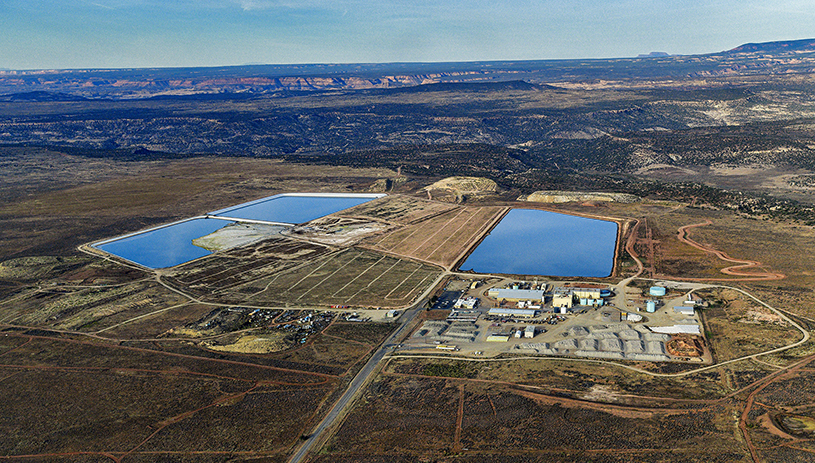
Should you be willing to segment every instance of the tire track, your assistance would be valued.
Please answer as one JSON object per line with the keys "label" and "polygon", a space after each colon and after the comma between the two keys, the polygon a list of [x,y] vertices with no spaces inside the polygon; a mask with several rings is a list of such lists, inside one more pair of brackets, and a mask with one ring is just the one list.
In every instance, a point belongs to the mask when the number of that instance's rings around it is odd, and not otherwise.
{"label": "tire track", "polygon": [[712,220],[706,220],[705,222],[683,226],[678,229],[678,240],[695,248],[714,255],[722,261],[738,264],[721,269],[721,273],[740,277],[736,279],[685,278],[677,278],[682,280],[703,281],[762,281],[783,279],[787,276],[781,273],[765,272],[746,272],[743,270],[762,267],[762,263],[757,261],[733,258],[723,252],[701,244],[688,237],[688,230],[713,224]]}

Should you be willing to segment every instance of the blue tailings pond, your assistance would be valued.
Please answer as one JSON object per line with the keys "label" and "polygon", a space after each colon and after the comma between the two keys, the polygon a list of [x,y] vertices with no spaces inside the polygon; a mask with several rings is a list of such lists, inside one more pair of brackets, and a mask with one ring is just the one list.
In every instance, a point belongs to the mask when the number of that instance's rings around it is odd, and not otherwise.
{"label": "blue tailings pond", "polygon": [[97,248],[148,268],[163,268],[175,266],[211,254],[209,250],[193,245],[192,240],[209,234],[233,223],[225,220],[200,218],[179,222],[160,228],[94,245]]}
{"label": "blue tailings pond", "polygon": [[478,273],[490,273],[571,277],[608,277],[613,269],[618,226],[615,222],[587,218],[545,211],[526,209],[512,209],[477,247],[459,268],[463,270],[471,270]]}
{"label": "blue tailings pond", "polygon": [[324,195],[294,195],[282,194],[216,211],[208,214],[223,217],[295,224],[303,223],[355,206],[362,204],[382,195],[334,195],[330,196]]}
{"label": "blue tailings pond", "polygon": [[[208,235],[236,222],[212,218],[196,217],[145,231],[95,243],[93,247],[148,268],[154,269],[172,267],[211,254],[211,251],[193,244],[193,240]],[[318,194],[281,194],[215,211],[208,215],[231,219],[239,219],[290,224],[300,224],[385,196],[384,194]]]}

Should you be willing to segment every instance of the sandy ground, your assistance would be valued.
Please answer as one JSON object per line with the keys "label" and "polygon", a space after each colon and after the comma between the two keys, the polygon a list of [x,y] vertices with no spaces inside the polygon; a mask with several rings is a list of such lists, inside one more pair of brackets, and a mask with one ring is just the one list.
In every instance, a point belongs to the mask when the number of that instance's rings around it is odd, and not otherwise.
{"label": "sandy ground", "polygon": [[212,350],[225,352],[250,353],[260,354],[276,352],[289,348],[289,344],[284,341],[286,333],[281,332],[279,333],[268,333],[261,335],[246,335],[242,336],[234,343],[226,345],[217,345],[207,342],[202,343],[203,347]]}
{"label": "sandy ground", "polygon": [[272,225],[241,223],[236,223],[225,227],[210,234],[193,240],[193,244],[211,251],[220,251],[246,245],[278,235],[288,227]]}
{"label": "sandy ground", "polygon": [[386,230],[389,226],[375,221],[368,221],[370,222],[346,224],[338,226],[325,227],[313,226],[295,227],[290,229],[284,230],[282,234],[293,236],[324,244],[338,246],[349,246],[370,235]]}

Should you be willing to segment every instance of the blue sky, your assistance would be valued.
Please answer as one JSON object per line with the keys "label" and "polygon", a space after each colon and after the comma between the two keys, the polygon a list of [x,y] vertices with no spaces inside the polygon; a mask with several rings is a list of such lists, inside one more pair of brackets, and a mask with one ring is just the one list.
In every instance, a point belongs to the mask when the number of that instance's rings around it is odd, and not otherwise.
{"label": "blue sky", "polygon": [[653,51],[687,54],[721,51],[745,43],[815,37],[815,2],[811,0],[537,0],[376,0],[0,0],[0,68],[16,69],[211,66],[256,63],[279,64],[420,61],[454,61],[628,57]]}

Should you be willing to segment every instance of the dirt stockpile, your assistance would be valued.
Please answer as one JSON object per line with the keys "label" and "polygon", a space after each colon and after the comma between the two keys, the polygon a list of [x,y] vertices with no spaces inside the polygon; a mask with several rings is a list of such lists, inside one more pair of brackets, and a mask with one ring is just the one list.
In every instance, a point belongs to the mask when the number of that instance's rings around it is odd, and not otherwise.
{"label": "dirt stockpile", "polygon": [[549,203],[559,203],[579,201],[581,202],[588,201],[617,202],[624,203],[632,203],[640,201],[640,198],[634,195],[619,193],[591,192],[575,192],[551,190],[545,191],[537,191],[529,195],[519,197],[518,200],[523,201]]}

